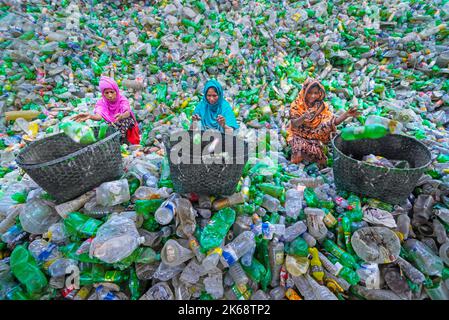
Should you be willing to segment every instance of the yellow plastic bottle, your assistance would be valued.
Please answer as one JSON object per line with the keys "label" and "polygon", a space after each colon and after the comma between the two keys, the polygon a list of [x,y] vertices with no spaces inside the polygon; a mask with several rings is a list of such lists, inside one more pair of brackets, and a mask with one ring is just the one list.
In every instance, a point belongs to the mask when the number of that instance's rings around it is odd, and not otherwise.
{"label": "yellow plastic bottle", "polygon": [[324,272],[322,264],[319,258],[318,251],[315,247],[308,249],[310,254],[312,255],[311,263],[311,267],[312,275],[320,284],[323,284],[324,274]]}
{"label": "yellow plastic bottle", "polygon": [[5,119],[6,121],[15,120],[18,118],[22,118],[28,121],[28,120],[32,120],[38,117],[38,116],[42,113],[36,110],[20,110],[18,111],[11,111],[5,112]]}

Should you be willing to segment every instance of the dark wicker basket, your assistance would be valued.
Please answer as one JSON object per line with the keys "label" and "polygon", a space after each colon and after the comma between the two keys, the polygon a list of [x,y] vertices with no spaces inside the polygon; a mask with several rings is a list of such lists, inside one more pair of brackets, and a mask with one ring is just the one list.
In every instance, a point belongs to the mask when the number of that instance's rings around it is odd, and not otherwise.
{"label": "dark wicker basket", "polygon": [[[344,141],[339,134],[332,140],[334,160],[333,169],[335,182],[337,189],[344,190],[371,197],[393,204],[403,204],[415,188],[417,182],[431,162],[431,154],[425,145],[413,138],[403,135],[391,134],[379,139],[366,139],[351,141]],[[369,154],[379,155],[391,160],[407,160],[410,165],[410,169],[387,168],[366,163],[361,161],[362,157]]]}
{"label": "dark wicker basket", "polygon": [[[190,150],[189,159],[188,163],[174,163],[170,157],[171,153],[175,154],[176,149],[172,149],[182,139],[179,138],[172,142],[168,136],[164,136],[164,143],[169,160],[171,177],[175,190],[179,193],[188,193],[193,192],[198,194],[211,195],[229,195],[235,192],[236,185],[241,177],[243,169],[248,159],[248,147],[247,143],[233,135],[227,135],[216,132],[216,134],[221,135],[222,142],[220,151],[225,152],[227,142],[229,153],[232,147],[232,154],[227,162],[223,160],[221,163],[208,163],[199,155],[193,153],[193,131],[184,131],[184,134],[188,134]],[[209,138],[201,142],[201,151],[213,141],[213,137]],[[179,134],[181,131],[174,134]]]}
{"label": "dark wicker basket", "polygon": [[[56,199],[57,203],[62,203],[77,197],[105,182],[114,180],[123,175],[123,167],[119,141],[121,133],[109,127],[106,138],[102,140],[87,146],[76,143],[63,133],[56,134],[34,142],[23,149],[16,158],[17,164],[42,188]],[[96,136],[99,128],[94,128]]]}

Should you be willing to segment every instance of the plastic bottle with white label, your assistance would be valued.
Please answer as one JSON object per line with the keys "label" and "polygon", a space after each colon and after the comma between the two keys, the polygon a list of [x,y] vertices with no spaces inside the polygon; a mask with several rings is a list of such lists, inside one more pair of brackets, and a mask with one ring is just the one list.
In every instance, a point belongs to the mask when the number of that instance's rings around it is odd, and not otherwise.
{"label": "plastic bottle with white label", "polygon": [[245,231],[238,236],[230,243],[226,245],[223,249],[222,256],[221,254],[220,260],[224,266],[231,266],[235,263],[247,252],[253,247],[255,240],[255,236],[253,232],[249,231]]}
{"label": "plastic bottle with white label", "polygon": [[176,194],[171,195],[166,201],[164,201],[161,205],[156,211],[154,215],[155,219],[158,223],[162,225],[166,225],[170,223],[173,219],[176,211],[176,205],[175,201],[179,196]]}

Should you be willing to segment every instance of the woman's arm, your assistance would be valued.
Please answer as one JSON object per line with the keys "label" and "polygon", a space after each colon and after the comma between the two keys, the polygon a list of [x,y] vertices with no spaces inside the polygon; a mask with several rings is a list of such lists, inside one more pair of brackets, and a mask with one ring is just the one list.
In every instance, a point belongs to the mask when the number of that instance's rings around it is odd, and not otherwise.
{"label": "woman's arm", "polygon": [[96,121],[99,121],[103,119],[101,115],[99,114],[95,114],[93,115],[89,115],[88,118],[89,119]]}
{"label": "woman's arm", "polygon": [[294,128],[298,128],[301,124],[302,125],[309,115],[306,113],[304,113],[304,114],[298,117],[295,117],[291,119],[291,123]]}
{"label": "woman's arm", "polygon": [[130,111],[127,111],[121,114],[117,114],[115,117],[116,121],[121,121],[119,120],[125,119],[129,117],[130,117]]}
{"label": "woman's arm", "polygon": [[357,107],[353,107],[338,117],[335,121],[335,125],[337,126],[350,117],[355,117],[359,115],[360,115],[360,113],[357,109]]}
{"label": "woman's arm", "polygon": [[90,119],[95,121],[99,121],[102,120],[102,116],[100,114],[96,114],[92,115],[88,113],[81,113],[79,114],[74,116],[72,119],[77,122],[81,122],[86,121]]}

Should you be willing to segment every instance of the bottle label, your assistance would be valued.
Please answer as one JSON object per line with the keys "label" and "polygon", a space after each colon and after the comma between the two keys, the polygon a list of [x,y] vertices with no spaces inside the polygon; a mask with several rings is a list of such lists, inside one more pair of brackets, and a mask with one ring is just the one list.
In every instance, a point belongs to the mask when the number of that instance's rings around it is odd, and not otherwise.
{"label": "bottle label", "polygon": [[231,248],[228,248],[222,251],[222,256],[225,261],[228,265],[228,266],[232,266],[238,259],[238,257],[235,251]]}
{"label": "bottle label", "polygon": [[330,213],[328,213],[328,214],[324,216],[323,221],[328,228],[330,228],[334,227],[337,223],[337,221],[334,216]]}
{"label": "bottle label", "polygon": [[276,265],[282,265],[284,262],[284,252],[277,252],[275,255],[275,261]]}
{"label": "bottle label", "polygon": [[191,239],[189,242],[189,246],[191,250],[196,250],[199,246],[198,241],[195,239]]}
{"label": "bottle label", "polygon": [[163,206],[168,209],[174,214],[175,209],[174,208],[174,204],[171,202],[169,201]]}
{"label": "bottle label", "polygon": [[262,230],[261,230],[264,237],[264,238],[268,239],[270,236],[270,224],[266,222],[262,223]]}
{"label": "bottle label", "polygon": [[218,247],[214,249],[213,249],[207,253],[209,254],[207,255],[211,255],[216,253],[220,255],[221,256],[223,251],[222,248]]}
{"label": "bottle label", "polygon": [[44,261],[49,257],[51,253],[56,247],[56,245],[54,244],[49,244],[44,251],[43,251],[39,254],[37,258],[38,262],[40,262]]}

